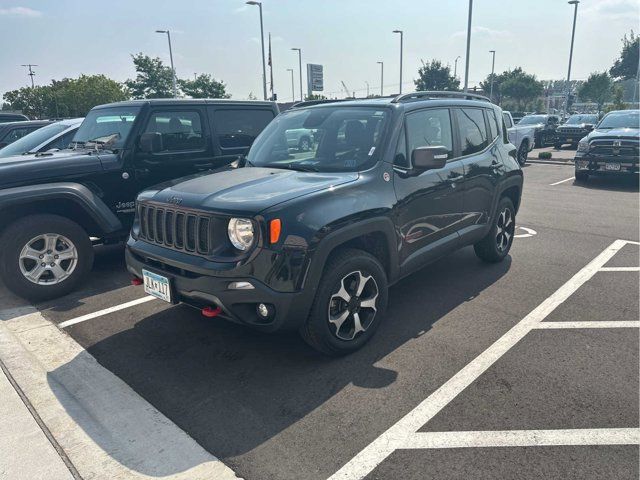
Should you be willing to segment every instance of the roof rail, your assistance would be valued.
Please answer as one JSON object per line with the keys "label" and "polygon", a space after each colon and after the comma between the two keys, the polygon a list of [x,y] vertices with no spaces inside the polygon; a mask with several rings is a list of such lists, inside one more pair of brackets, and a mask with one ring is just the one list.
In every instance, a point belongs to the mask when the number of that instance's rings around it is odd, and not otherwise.
{"label": "roof rail", "polygon": [[479,100],[491,102],[489,98],[485,96],[473,93],[452,91],[418,91],[399,95],[394,98],[391,103],[397,103],[409,100],[415,100],[423,98],[464,98],[470,100]]}

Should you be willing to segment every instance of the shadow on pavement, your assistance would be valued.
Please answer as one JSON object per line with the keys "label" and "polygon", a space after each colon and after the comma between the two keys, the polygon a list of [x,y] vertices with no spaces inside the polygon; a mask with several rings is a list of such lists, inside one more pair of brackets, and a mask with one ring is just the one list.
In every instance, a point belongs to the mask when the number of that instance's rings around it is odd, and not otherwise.
{"label": "shadow on pavement", "polygon": [[574,185],[588,189],[592,189],[625,192],[639,192],[639,176],[637,175],[621,176],[606,175],[598,176],[589,176],[588,181],[574,181]]}
{"label": "shadow on pavement", "polygon": [[[510,256],[501,264],[484,264],[475,257],[472,249],[467,248],[437,262],[400,282],[391,289],[389,307],[385,320],[371,342],[361,350],[347,357],[332,359],[317,354],[308,347],[295,332],[282,332],[270,335],[262,334],[232,323],[204,318],[197,311],[186,306],[176,306],[139,320],[133,327],[91,345],[87,349],[102,365],[113,372],[209,451],[221,458],[233,457],[254,449],[321,406],[349,384],[377,390],[396,381],[398,372],[374,366],[377,362],[409,341],[422,335],[439,320],[461,304],[470,301],[508,272],[511,262]],[[74,370],[72,362],[60,368]],[[335,429],[337,425],[328,425],[327,429]]]}

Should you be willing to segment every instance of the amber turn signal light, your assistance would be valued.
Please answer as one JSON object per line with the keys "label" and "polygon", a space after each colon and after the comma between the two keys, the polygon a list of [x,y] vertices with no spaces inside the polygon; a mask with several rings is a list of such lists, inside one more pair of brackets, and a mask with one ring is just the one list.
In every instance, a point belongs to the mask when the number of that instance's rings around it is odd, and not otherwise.
{"label": "amber turn signal light", "polygon": [[270,243],[273,244],[277,243],[280,237],[281,229],[282,225],[281,224],[281,220],[279,219],[275,219],[270,221]]}

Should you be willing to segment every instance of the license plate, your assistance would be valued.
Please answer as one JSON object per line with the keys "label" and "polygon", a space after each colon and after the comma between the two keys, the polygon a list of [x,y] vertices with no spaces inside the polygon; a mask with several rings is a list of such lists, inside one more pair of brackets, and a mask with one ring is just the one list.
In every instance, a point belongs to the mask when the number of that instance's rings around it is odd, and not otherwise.
{"label": "license plate", "polygon": [[620,163],[606,163],[605,166],[605,170],[615,171],[619,171],[621,168]]}
{"label": "license plate", "polygon": [[146,270],[142,270],[143,275],[144,289],[146,293],[166,302],[171,302],[171,295],[169,279],[165,277]]}

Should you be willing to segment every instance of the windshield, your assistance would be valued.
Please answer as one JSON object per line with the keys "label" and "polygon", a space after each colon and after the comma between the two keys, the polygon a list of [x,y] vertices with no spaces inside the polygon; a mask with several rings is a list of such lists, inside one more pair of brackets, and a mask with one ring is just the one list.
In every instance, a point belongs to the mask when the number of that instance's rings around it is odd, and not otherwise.
{"label": "windshield", "polygon": [[593,124],[597,123],[597,119],[598,119],[597,115],[571,115],[565,123],[569,125],[576,125],[585,123],[588,124]]}
{"label": "windshield", "polygon": [[24,153],[31,152],[44,142],[65,130],[69,126],[62,125],[59,123],[55,123],[43,127],[28,134],[5,147],[0,150],[0,158],[2,158],[14,155],[20,155]]}
{"label": "windshield", "polygon": [[520,125],[545,123],[547,118],[543,115],[529,115],[531,116],[526,116],[522,118],[519,122]]}
{"label": "windshield", "polygon": [[381,154],[380,148],[388,120],[388,110],[379,108],[365,107],[327,106],[323,107],[290,111],[282,114],[270,123],[254,143],[247,157],[249,164],[254,166],[325,172],[356,171],[368,168],[377,162]]}
{"label": "windshield", "polygon": [[598,129],[609,128],[631,128],[638,129],[640,122],[640,111],[630,111],[628,112],[621,112],[611,113],[605,116],[597,127]]}
{"label": "windshield", "polygon": [[103,148],[111,150],[121,149],[124,145],[136,117],[140,110],[140,107],[115,107],[111,108],[103,108],[91,110],[87,115],[74,137],[71,146],[75,148]]}

